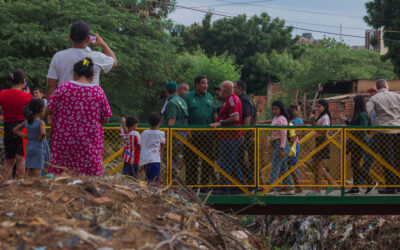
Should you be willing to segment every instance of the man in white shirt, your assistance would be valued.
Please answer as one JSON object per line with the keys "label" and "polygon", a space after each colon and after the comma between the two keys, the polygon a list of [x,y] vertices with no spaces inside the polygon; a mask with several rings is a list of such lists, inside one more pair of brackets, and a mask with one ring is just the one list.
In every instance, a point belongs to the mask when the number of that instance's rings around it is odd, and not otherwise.
{"label": "man in white shirt", "polygon": [[117,60],[113,52],[99,35],[95,33],[96,41],[93,41],[93,46],[98,46],[104,49],[104,53],[93,51],[88,47],[90,40],[90,26],[86,23],[82,21],[77,21],[71,28],[69,38],[72,44],[72,48],[71,48],[57,52],[53,57],[51,61],[47,77],[46,94],[47,100],[50,97],[60,83],[73,80],[73,67],[75,63],[87,57],[91,58],[94,63],[94,76],[93,83],[99,84],[99,74],[102,69],[106,74],[113,68],[117,66]]}
{"label": "man in white shirt", "polygon": [[[375,95],[371,97],[366,105],[368,114],[370,117],[373,109],[375,112],[375,120],[376,126],[384,126],[388,127],[395,126],[400,126],[400,94],[389,91],[389,86],[386,80],[381,79],[376,82],[376,85],[378,91]],[[400,130],[385,130],[379,132],[377,135],[377,145],[378,152],[385,160],[388,163],[400,173]],[[394,173],[385,167],[385,185],[399,185],[399,177]],[[380,194],[392,194],[396,193],[397,189],[396,187],[388,187],[382,190],[378,190]]]}

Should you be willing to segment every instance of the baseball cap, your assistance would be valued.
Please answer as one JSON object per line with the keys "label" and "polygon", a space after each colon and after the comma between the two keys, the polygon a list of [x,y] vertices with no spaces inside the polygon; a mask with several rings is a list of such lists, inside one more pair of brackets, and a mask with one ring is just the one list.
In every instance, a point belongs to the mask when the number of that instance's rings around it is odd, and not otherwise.
{"label": "baseball cap", "polygon": [[222,83],[217,84],[219,85],[214,86],[214,90],[220,90],[222,85]]}
{"label": "baseball cap", "polygon": [[378,92],[378,90],[376,86],[372,87],[374,88],[370,88],[366,91],[369,93]]}
{"label": "baseball cap", "polygon": [[90,25],[83,21],[77,21],[72,25],[70,33],[71,39],[75,42],[82,42],[89,36],[90,30]]}
{"label": "baseball cap", "polygon": [[176,91],[177,87],[177,85],[176,81],[168,81],[166,85],[166,89],[169,90],[171,90]]}

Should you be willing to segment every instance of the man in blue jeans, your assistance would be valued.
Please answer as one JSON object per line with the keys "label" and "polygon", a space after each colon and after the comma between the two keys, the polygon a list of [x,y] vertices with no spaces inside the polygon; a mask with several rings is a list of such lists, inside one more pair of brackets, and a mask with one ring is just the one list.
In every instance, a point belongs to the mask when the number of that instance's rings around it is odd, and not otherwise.
{"label": "man in blue jeans", "polygon": [[[230,176],[232,176],[232,168],[236,169],[236,180],[241,183],[244,183],[242,172],[237,158],[239,146],[242,142],[242,131],[238,130],[232,130],[230,131],[218,131],[218,162],[223,170]],[[230,81],[224,81],[221,87],[222,96],[225,97],[218,115],[218,121],[209,125],[215,128],[222,126],[238,126],[242,125],[242,105],[240,99],[234,92],[234,84]],[[219,191],[214,194],[230,194],[230,187],[224,187]],[[221,177],[222,184],[229,185],[230,181],[224,177]]]}

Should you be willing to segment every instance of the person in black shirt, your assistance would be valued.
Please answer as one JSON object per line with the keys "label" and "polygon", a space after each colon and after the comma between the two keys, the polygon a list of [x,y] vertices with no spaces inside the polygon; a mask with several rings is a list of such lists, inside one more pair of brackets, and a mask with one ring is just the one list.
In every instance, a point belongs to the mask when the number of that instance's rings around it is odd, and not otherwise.
{"label": "person in black shirt", "polygon": [[[254,147],[255,135],[254,131],[250,130],[246,130],[243,134],[244,134],[244,139],[242,144],[240,145],[238,155],[238,160],[245,178],[247,186],[248,185],[256,184],[254,182],[255,167],[254,166],[254,158],[255,152]],[[254,125],[255,121],[255,109],[250,98],[246,93],[247,85],[244,81],[238,80],[235,84],[235,92],[241,101],[242,105],[242,124],[246,126]],[[248,162],[244,159],[247,151],[248,157]]]}
{"label": "person in black shirt", "polygon": [[217,97],[218,98],[216,98],[219,103],[217,106],[217,114],[218,114],[221,108],[222,104],[224,100],[224,98],[222,96],[222,91],[221,89],[222,83],[221,83],[216,86],[214,86],[214,89],[216,93]]}

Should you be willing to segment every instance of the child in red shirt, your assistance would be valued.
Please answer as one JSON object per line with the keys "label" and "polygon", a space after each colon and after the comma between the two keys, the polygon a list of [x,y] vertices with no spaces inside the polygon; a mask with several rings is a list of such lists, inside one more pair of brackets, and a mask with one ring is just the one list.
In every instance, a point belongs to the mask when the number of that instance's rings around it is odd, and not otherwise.
{"label": "child in red shirt", "polygon": [[25,119],[23,112],[24,107],[29,103],[32,98],[32,95],[23,91],[26,85],[25,80],[25,73],[21,70],[17,69],[8,75],[8,79],[11,84],[11,89],[0,90],[0,105],[3,111],[4,127],[4,143],[6,159],[1,175],[4,180],[8,179],[13,166],[16,164],[16,177],[23,177],[25,173],[25,165],[22,138],[13,133],[14,126],[15,127],[26,120]]}
{"label": "child in red shirt", "polygon": [[125,117],[121,117],[121,135],[123,139],[124,145],[124,150],[122,155],[124,162],[123,170],[122,174],[127,175],[134,176],[132,177],[138,178],[139,174],[139,170],[138,168],[140,153],[139,144],[140,136],[138,132],[136,131],[138,123],[138,118],[131,116],[125,119]]}

